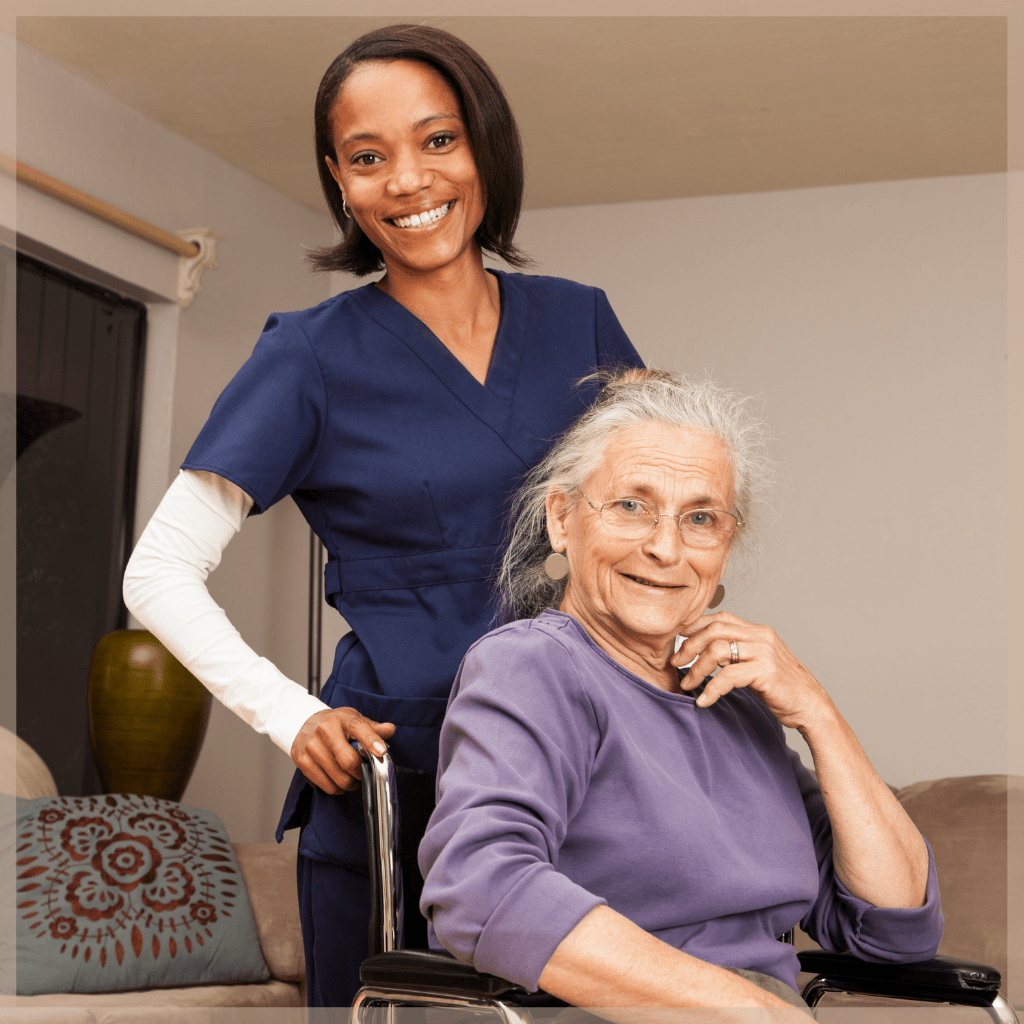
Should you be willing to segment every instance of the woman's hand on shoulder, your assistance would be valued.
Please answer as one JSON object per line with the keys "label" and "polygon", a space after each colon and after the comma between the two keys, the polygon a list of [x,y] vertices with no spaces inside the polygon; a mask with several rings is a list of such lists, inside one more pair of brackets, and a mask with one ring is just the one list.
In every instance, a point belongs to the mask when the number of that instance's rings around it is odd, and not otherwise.
{"label": "woman's hand on shoulder", "polygon": [[728,612],[721,612],[702,616],[671,661],[679,668],[696,659],[682,683],[683,689],[692,689],[718,669],[697,702],[700,707],[708,707],[733,688],[746,687],[752,690],[784,726],[801,729],[809,725],[819,716],[834,712],[834,706],[824,689],[771,627],[748,622]]}
{"label": "woman's hand on shoulder", "polygon": [[361,759],[350,743],[354,740],[360,742],[368,752],[382,754],[387,750],[384,741],[392,737],[396,727],[390,723],[380,723],[367,719],[354,709],[343,707],[321,711],[309,717],[300,729],[292,745],[290,753],[293,761],[309,781],[325,792],[332,795],[357,789],[361,781]]}

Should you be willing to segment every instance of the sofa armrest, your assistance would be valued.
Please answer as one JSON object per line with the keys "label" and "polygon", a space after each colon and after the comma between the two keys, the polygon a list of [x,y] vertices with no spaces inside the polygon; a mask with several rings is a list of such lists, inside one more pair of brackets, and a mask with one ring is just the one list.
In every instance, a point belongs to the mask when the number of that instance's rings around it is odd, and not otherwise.
{"label": "sofa armrest", "polygon": [[20,798],[31,799],[58,796],[57,788],[51,773],[39,755],[23,740],[5,728],[0,727],[0,793],[15,795]]}
{"label": "sofa armrest", "polygon": [[305,974],[303,947],[298,906],[296,876],[296,846],[271,843],[232,844],[246,885],[255,920],[259,942],[268,968],[273,977],[287,982],[303,982]]}

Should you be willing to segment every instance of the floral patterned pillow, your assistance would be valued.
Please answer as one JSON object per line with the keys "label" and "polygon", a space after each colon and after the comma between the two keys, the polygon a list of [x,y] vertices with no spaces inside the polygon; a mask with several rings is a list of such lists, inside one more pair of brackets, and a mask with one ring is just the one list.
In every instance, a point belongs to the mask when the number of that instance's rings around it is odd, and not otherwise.
{"label": "floral patterned pillow", "polygon": [[17,994],[92,992],[263,981],[270,977],[260,950],[245,884],[220,820],[210,812],[151,797],[121,794],[18,800],[16,862],[17,948]]}

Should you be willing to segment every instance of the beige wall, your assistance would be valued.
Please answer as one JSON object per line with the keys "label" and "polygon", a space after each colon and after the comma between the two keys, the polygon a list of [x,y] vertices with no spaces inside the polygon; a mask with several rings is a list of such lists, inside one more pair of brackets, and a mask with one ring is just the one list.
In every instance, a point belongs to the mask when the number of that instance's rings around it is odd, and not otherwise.
{"label": "beige wall", "polygon": [[[713,375],[729,386],[762,395],[781,469],[781,517],[765,539],[760,575],[753,585],[732,588],[724,608],[773,626],[835,696],[883,776],[894,785],[932,777],[1006,771],[1006,177],[991,175],[536,211],[525,214],[518,240],[540,261],[537,271],[602,285],[635,345],[651,364]],[[1024,771],[1018,744],[1011,770]]]}
{"label": "beige wall", "polygon": [[[71,75],[27,47],[18,46],[18,159],[168,230],[208,225],[226,236],[217,245],[219,268],[203,274],[203,290],[188,309],[178,311],[174,301],[177,258],[19,185],[18,228],[34,245],[68,256],[60,262],[149,302],[151,327],[143,447],[146,454],[140,497],[140,521],[147,519],[223,387],[251,350],[269,311],[309,307],[329,295],[328,279],[310,274],[303,265],[303,248],[322,244],[332,236],[329,222]],[[249,521],[210,580],[210,589],[245,637],[259,651],[304,684],[306,672],[307,531],[294,505],[288,501]],[[216,705],[200,759],[183,800],[220,814],[234,841],[270,840],[291,774],[289,757]]]}

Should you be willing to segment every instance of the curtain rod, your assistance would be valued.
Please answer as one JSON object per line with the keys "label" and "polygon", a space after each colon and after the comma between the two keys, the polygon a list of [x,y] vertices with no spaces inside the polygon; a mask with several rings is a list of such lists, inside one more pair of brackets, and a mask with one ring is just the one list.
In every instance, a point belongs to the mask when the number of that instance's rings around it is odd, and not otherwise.
{"label": "curtain rod", "polygon": [[44,173],[0,153],[0,168],[16,175],[18,180],[60,200],[117,226],[180,256],[191,258],[199,254],[200,246],[193,242],[189,242],[91,196]]}

